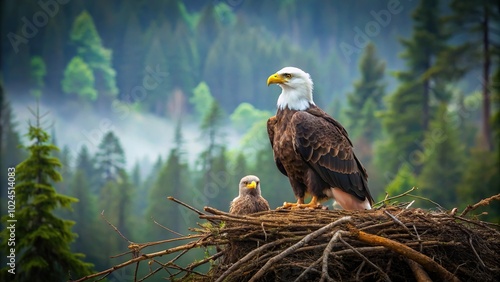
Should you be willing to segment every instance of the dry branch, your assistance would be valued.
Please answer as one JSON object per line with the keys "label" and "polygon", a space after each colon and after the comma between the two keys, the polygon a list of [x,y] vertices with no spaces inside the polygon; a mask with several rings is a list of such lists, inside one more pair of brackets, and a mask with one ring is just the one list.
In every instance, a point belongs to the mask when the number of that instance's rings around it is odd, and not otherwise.
{"label": "dry branch", "polygon": [[445,281],[450,281],[459,282],[460,280],[455,276],[440,265],[428,257],[398,242],[382,237],[353,229],[352,234],[361,241],[372,245],[379,246],[383,246],[404,256],[418,263],[423,266],[427,270],[433,272],[438,273],[441,278]]}
{"label": "dry branch", "polygon": [[492,201],[496,200],[500,200],[500,194],[498,194],[485,199],[484,199],[473,205],[468,205],[460,215],[461,217],[465,216],[468,212],[472,211],[482,206],[486,206],[490,204]]}

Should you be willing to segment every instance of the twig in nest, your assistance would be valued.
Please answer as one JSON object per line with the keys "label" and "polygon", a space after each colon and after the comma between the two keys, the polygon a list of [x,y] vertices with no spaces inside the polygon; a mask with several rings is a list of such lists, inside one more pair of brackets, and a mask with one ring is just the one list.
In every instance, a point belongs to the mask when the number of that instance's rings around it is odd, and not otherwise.
{"label": "twig in nest", "polygon": [[349,244],[340,236],[339,235],[339,240],[354,252],[359,256],[367,263],[377,270],[382,277],[383,277],[385,281],[389,281],[390,282],[391,280],[387,274],[375,264],[368,259],[367,257],[362,254],[355,248]]}
{"label": "twig in nest", "polygon": [[358,269],[356,273],[355,280],[357,281],[361,281],[360,276],[361,272],[363,268],[366,263],[366,262],[365,263],[364,259],[358,268]]}
{"label": "twig in nest", "polygon": [[328,244],[325,248],[323,252],[322,259],[322,273],[320,281],[321,282],[325,280],[332,281],[333,279],[329,276],[328,271],[328,261],[329,255],[334,245],[334,243],[338,241],[342,233],[349,233],[346,231],[339,230],[334,233],[334,234]]}
{"label": "twig in nest", "polygon": [[411,233],[407,226],[404,224],[398,219],[393,215],[386,210],[384,210],[384,213],[388,215],[392,220],[402,227],[409,233],[411,234]]}
{"label": "twig in nest", "polygon": [[257,248],[250,252],[242,258],[240,259],[225,271],[216,281],[216,282],[220,282],[222,281],[230,274],[241,265],[248,261],[256,255],[263,251],[267,249],[288,241],[290,241],[294,238],[286,238],[278,240],[268,243]]}
{"label": "twig in nest", "polygon": [[423,266],[427,270],[438,274],[442,280],[447,281],[452,281],[456,282],[460,281],[458,278],[443,267],[425,255],[418,252],[405,245],[395,241],[382,237],[354,229],[352,232],[354,236],[363,242],[368,243],[372,245],[379,245],[383,246],[404,256],[413,260]]}
{"label": "twig in nest", "polygon": [[413,228],[417,237],[417,239],[419,243],[419,249],[421,253],[423,251],[423,247],[421,238],[418,232],[416,227],[415,226],[414,224],[413,227]]}
{"label": "twig in nest", "polygon": [[474,210],[482,206],[486,206],[490,204],[492,200],[500,200],[500,194],[496,194],[498,195],[495,195],[485,199],[483,199],[477,203],[473,205],[468,205],[460,215],[460,216],[464,216],[469,212]]}
{"label": "twig in nest", "polygon": [[446,210],[446,209],[436,202],[428,198],[416,195],[411,194],[407,194],[408,196],[423,200],[427,201],[435,205],[441,210],[443,211]]}
{"label": "twig in nest", "polygon": [[411,189],[403,193],[392,197],[388,197],[388,193],[386,193],[386,195],[385,199],[374,204],[373,206],[376,206],[386,202],[392,200],[402,197],[408,194],[417,189],[416,187],[412,187]]}
{"label": "twig in nest", "polygon": [[406,261],[412,271],[417,282],[433,282],[425,271],[419,264],[414,261],[410,259],[406,258]]}
{"label": "twig in nest", "polygon": [[469,244],[471,247],[474,253],[483,267],[486,267],[485,263],[483,261],[476,250],[473,245],[472,238],[472,237],[469,233]]}
{"label": "twig in nest", "polygon": [[305,269],[294,281],[294,282],[298,282],[309,272],[313,270],[315,266],[321,262],[323,258],[321,257],[319,257],[319,258]]}
{"label": "twig in nest", "polygon": [[296,250],[309,242],[315,238],[323,234],[335,226],[341,224],[346,223],[351,221],[351,216],[345,216],[313,232],[309,234],[302,239],[298,242],[277,255],[268,260],[264,266],[255,274],[252,277],[248,282],[254,282],[261,278],[268,269],[274,264],[278,261],[292,253]]}
{"label": "twig in nest", "polygon": [[267,241],[267,232],[265,231],[264,222],[261,223],[262,230],[264,234],[265,239],[263,240],[266,241]]}
{"label": "twig in nest", "polygon": [[412,206],[415,201],[415,200],[411,201],[404,209],[408,209]]}

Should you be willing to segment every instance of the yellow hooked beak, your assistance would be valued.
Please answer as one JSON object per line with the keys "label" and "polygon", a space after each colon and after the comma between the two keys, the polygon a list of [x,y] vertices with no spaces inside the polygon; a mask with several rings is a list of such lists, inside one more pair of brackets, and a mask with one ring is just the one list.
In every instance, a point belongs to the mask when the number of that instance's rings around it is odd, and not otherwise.
{"label": "yellow hooked beak", "polygon": [[269,86],[271,84],[278,84],[287,82],[287,80],[281,74],[275,73],[268,77],[267,82],[267,86]]}
{"label": "yellow hooked beak", "polygon": [[257,182],[253,181],[250,183],[246,184],[246,187],[249,189],[255,189],[257,184],[255,183]]}

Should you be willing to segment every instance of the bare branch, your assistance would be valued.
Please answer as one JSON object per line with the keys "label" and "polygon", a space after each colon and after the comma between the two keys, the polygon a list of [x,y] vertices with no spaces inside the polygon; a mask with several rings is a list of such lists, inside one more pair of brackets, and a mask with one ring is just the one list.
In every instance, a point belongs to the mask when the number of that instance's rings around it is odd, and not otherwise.
{"label": "bare branch", "polygon": [[438,274],[443,280],[448,281],[452,281],[456,282],[460,281],[457,277],[428,257],[398,242],[382,237],[375,235],[369,234],[365,232],[357,230],[353,230],[353,235],[358,239],[366,243],[374,245],[380,245],[392,250],[400,254],[413,260],[423,266],[427,270]]}
{"label": "bare branch", "polygon": [[462,217],[464,216],[471,211],[472,211],[482,206],[486,206],[490,204],[492,201],[496,200],[500,200],[500,194],[496,194],[498,195],[495,195],[485,199],[483,199],[477,203],[473,205],[468,205],[460,215]]}

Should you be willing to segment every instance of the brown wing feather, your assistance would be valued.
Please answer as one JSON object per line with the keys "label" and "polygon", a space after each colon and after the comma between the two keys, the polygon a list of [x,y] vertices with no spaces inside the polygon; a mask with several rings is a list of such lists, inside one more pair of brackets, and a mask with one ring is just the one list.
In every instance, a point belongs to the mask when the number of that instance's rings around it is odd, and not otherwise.
{"label": "brown wing feather", "polygon": [[306,111],[300,111],[295,113],[291,121],[291,133],[293,137],[295,151],[300,154],[305,161],[309,164],[324,181],[333,187],[338,187],[362,200],[366,197],[373,201],[367,186],[367,176],[366,171],[356,157],[353,152],[352,144],[348,137],[347,133],[343,126],[320,109],[314,106]]}
{"label": "brown wing feather", "polygon": [[[267,128],[269,139],[270,139],[271,147],[274,148],[274,137],[276,126],[277,120],[276,116],[272,116],[272,117],[268,119],[267,124]],[[274,158],[276,165],[280,171],[280,172],[286,176],[288,176],[286,171],[280,160],[274,155]]]}

